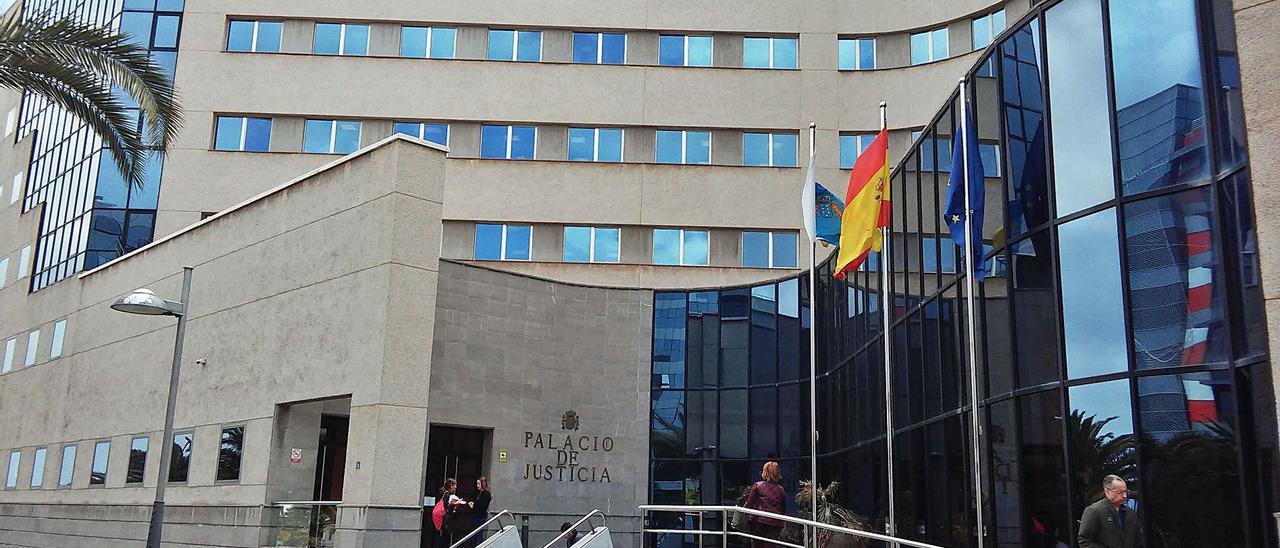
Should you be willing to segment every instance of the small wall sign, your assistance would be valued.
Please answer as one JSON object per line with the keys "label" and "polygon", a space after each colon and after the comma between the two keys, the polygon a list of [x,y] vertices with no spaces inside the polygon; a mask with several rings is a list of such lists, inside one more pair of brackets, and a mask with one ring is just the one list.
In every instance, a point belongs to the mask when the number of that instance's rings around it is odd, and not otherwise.
{"label": "small wall sign", "polygon": [[498,460],[500,463],[504,463],[508,462],[508,452],[505,450],[499,450],[498,455]]}
{"label": "small wall sign", "polygon": [[302,461],[302,448],[291,448],[290,453],[290,462],[293,464],[300,464]]}

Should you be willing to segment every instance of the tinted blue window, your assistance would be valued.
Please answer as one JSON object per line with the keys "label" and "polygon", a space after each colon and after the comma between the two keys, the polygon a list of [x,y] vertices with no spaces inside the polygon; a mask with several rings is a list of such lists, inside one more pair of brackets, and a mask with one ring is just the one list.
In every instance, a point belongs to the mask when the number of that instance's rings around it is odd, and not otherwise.
{"label": "tinted blue window", "polygon": [[342,26],[341,24],[327,23],[315,23],[314,36],[313,53],[335,55],[340,53]]}
{"label": "tinted blue window", "polygon": [[423,132],[422,139],[447,146],[448,142],[448,129],[450,127],[446,124],[423,124]]}
{"label": "tinted blue window", "polygon": [[681,243],[681,231],[677,229],[653,229],[653,264],[664,265],[679,265],[681,261],[680,249]]}
{"label": "tinted blue window", "polygon": [[456,29],[452,28],[444,28],[436,27],[431,30],[430,57],[440,59],[451,59],[455,57],[456,37]]}
{"label": "tinted blue window", "polygon": [[177,47],[179,26],[180,26],[181,18],[177,16],[159,15],[156,18],[153,42],[153,47],[164,48],[172,48]]}
{"label": "tinted blue window", "polygon": [[574,33],[573,48],[573,62],[578,63],[593,64],[597,62],[599,51],[599,33]]}
{"label": "tinted blue window", "polygon": [[361,56],[367,54],[369,25],[347,24],[343,48],[343,55],[352,55]]}
{"label": "tinted blue window", "polygon": [[531,159],[535,158],[536,129],[531,126],[513,126],[511,134],[510,159]]}
{"label": "tinted blue window", "polygon": [[594,262],[618,262],[620,249],[620,229],[616,228],[596,228],[594,232],[595,253]]}
{"label": "tinted blue window", "polygon": [[151,242],[153,234],[154,218],[154,214],[130,212],[128,216],[127,229],[124,242],[126,252],[133,250],[146,245]]}
{"label": "tinted blue window", "polygon": [[420,138],[421,124],[410,122],[395,122],[393,126],[393,133],[398,133]]}
{"label": "tinted blue window", "polygon": [[98,180],[96,187],[94,204],[94,208],[123,208],[127,206],[129,187],[123,178],[113,155],[108,151],[104,150],[101,155],[101,160],[99,165]]}
{"label": "tinted blue window", "polygon": [[563,256],[563,262],[590,262],[590,249],[591,245],[592,231],[591,227],[564,227],[564,233]]}
{"label": "tinted blue window", "polygon": [[185,1],[183,0],[157,0],[156,5],[157,11],[182,11],[184,7]]}
{"label": "tinted blue window", "polygon": [[1053,168],[1057,214],[1067,215],[1114,197],[1114,177],[1112,165],[1112,136],[1110,130],[1110,114],[1107,102],[1097,98],[1107,96],[1107,84],[1101,10],[1097,1],[1069,0],[1051,7],[1046,13],[1046,25],[1052,133]]}
{"label": "tinted blue window", "polygon": [[857,45],[855,39],[840,39],[838,42],[838,66],[839,70],[856,70],[858,61],[857,56]]}
{"label": "tinted blue window", "polygon": [[685,230],[683,237],[684,248],[683,251],[683,264],[688,265],[704,265],[708,264],[709,251],[708,246],[708,231]]}
{"label": "tinted blue window", "polygon": [[1120,269],[1119,244],[1114,209],[1108,209],[1062,225],[1059,230],[1059,253],[1065,345],[1068,378],[1079,378],[1123,371],[1127,369],[1126,335]]}
{"label": "tinted blue window", "polygon": [[155,0],[125,0],[124,4],[124,8],[134,10],[146,10],[150,11],[155,9]]}
{"label": "tinted blue window", "polygon": [[764,133],[743,133],[743,164],[749,166],[766,166],[770,165],[769,159],[770,145],[770,134]]}
{"label": "tinted blue window", "polygon": [[240,117],[218,117],[215,138],[215,150],[229,151],[240,150],[242,132],[244,119]]}
{"label": "tinted blue window", "polygon": [[745,38],[743,42],[743,66],[746,68],[771,68],[770,38]]}
{"label": "tinted blue window", "polygon": [[857,157],[867,148],[874,138],[874,135],[868,134],[863,135],[840,135],[840,162],[839,167],[842,169],[852,169]]}
{"label": "tinted blue window", "polygon": [[541,60],[541,31],[518,31],[517,50],[517,55],[516,60],[536,62]]}
{"label": "tinted blue window", "polygon": [[595,157],[595,130],[591,128],[570,128],[568,137],[569,143],[568,159],[572,161],[594,161]]}
{"label": "tinted blue window", "polygon": [[790,38],[773,39],[773,68],[782,69],[793,69],[797,68],[797,40]]}
{"label": "tinted blue window", "polygon": [[406,26],[402,28],[401,39],[400,56],[405,57],[416,57],[421,58],[427,56],[427,45],[428,29],[424,27],[412,27]]}
{"label": "tinted blue window", "polygon": [[345,154],[353,152],[359,148],[359,143],[361,131],[361,123],[358,121],[338,121],[336,124],[336,133],[333,152],[341,154]]}
{"label": "tinted blue window", "polygon": [[999,159],[999,145],[994,143],[979,143],[979,152],[986,177],[999,177],[1001,174],[1001,167]]}
{"label": "tinted blue window", "polygon": [[159,153],[150,153],[143,168],[142,187],[130,187],[129,208],[134,209],[155,209],[157,204],[163,161],[163,155]]}
{"label": "tinted blue window", "polygon": [[708,67],[712,66],[712,37],[708,36],[690,36],[688,39],[688,47],[687,66]]}
{"label": "tinted blue window", "polygon": [[912,65],[920,64],[929,62],[931,53],[929,43],[929,32],[912,34],[910,39],[911,61]]}
{"label": "tinted blue window", "polygon": [[606,64],[621,64],[625,63],[626,44],[626,38],[625,34],[614,34],[606,33],[602,35],[601,44],[601,63]]}
{"label": "tinted blue window", "polygon": [[769,268],[769,253],[770,237],[768,232],[742,232],[742,266],[754,268]]}
{"label": "tinted blue window", "polygon": [[501,159],[507,157],[507,142],[509,126],[494,126],[487,125],[482,126],[481,145],[481,158],[497,158]]}
{"label": "tinted blue window", "polygon": [[659,45],[659,64],[665,66],[683,66],[685,63],[685,37],[674,35],[661,35]]}
{"label": "tinted blue window", "polygon": [[656,161],[660,163],[668,163],[677,164],[682,163],[683,132],[672,130],[656,130]]}
{"label": "tinted blue window", "polygon": [[776,268],[795,268],[797,265],[797,253],[798,235],[795,233],[772,233],[773,247],[773,262],[772,266]]}
{"label": "tinted blue window", "polygon": [[598,156],[597,160],[603,162],[621,162],[623,158],[623,130],[615,128],[603,128],[598,130],[597,154]]}
{"label": "tinted blue window", "polygon": [[858,69],[863,70],[868,70],[876,68],[875,55],[875,38],[858,39],[859,47],[859,64]]}
{"label": "tinted blue window", "polygon": [[514,57],[515,39],[515,32],[508,30],[490,30],[488,34],[488,53],[487,58],[490,60],[512,60]]}
{"label": "tinted blue window", "polygon": [[278,21],[263,21],[258,22],[257,37],[257,43],[253,51],[274,53],[279,52],[280,48],[283,28],[283,23]]}
{"label": "tinted blue window", "polygon": [[477,224],[475,236],[474,258],[478,260],[501,260],[502,240],[503,225],[491,224]]}
{"label": "tinted blue window", "polygon": [[707,131],[686,131],[685,158],[685,163],[692,164],[710,164],[711,134]]}
{"label": "tinted blue window", "polygon": [[793,134],[773,134],[772,148],[773,158],[772,165],[782,167],[795,167],[797,164],[797,135]]}
{"label": "tinted blue window", "polygon": [[120,28],[121,33],[129,36],[129,42],[133,43],[141,47],[146,48],[150,46],[152,25],[152,14],[141,12],[124,12],[121,17]]}
{"label": "tinted blue window", "polygon": [[932,60],[939,60],[947,58],[949,54],[948,35],[948,29],[945,27],[931,31],[932,39]]}
{"label": "tinted blue window", "polygon": [[227,50],[235,52],[247,52],[252,51],[253,41],[254,37],[255,23],[251,21],[231,21],[229,27],[228,33]]}
{"label": "tinted blue window", "polygon": [[306,120],[304,128],[304,141],[303,152],[316,153],[328,153],[331,139],[331,134],[333,125],[331,120]]}
{"label": "tinted blue window", "polygon": [[244,146],[243,150],[248,151],[264,152],[269,150],[269,145],[272,123],[271,119],[257,118],[248,118],[245,133]]}
{"label": "tinted blue window", "polygon": [[527,225],[507,225],[506,230],[505,260],[528,260],[530,257],[531,233],[531,227]]}

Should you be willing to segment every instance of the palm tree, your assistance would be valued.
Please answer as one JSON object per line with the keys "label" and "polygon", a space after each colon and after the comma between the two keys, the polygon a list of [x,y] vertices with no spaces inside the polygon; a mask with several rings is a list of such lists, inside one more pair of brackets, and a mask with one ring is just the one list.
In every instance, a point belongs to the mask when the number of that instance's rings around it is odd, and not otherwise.
{"label": "palm tree", "polygon": [[[118,161],[122,176],[133,185],[142,186],[145,162],[152,149],[162,151],[174,140],[181,125],[181,108],[170,76],[151,60],[146,49],[131,42],[128,36],[104,27],[94,26],[68,18],[54,19],[48,12],[30,16],[24,21],[15,15],[0,22],[0,86],[29,91],[71,112],[95,131]],[[120,95],[112,90],[118,90],[135,101],[146,130],[145,136]]]}
{"label": "palm tree", "polygon": [[1068,433],[1071,438],[1072,458],[1077,505],[1075,516],[1087,505],[1103,497],[1101,482],[1103,475],[1113,474],[1132,482],[1136,475],[1137,467],[1134,457],[1135,440],[1132,434],[1117,434],[1106,431],[1107,426],[1118,417],[1100,419],[1095,415],[1085,416],[1081,410],[1073,410],[1067,425]]}

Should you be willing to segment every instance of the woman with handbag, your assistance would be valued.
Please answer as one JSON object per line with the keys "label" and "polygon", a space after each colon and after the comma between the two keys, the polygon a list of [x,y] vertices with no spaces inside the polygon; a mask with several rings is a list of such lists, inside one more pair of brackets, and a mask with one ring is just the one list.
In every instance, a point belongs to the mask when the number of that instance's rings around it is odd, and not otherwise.
{"label": "woman with handbag", "polygon": [[[756,510],[778,514],[783,514],[786,496],[784,488],[779,484],[781,477],[779,464],[774,461],[769,461],[762,466],[761,476],[762,480],[753,484],[748,493],[745,507]],[[752,515],[749,518],[751,529],[751,534],[773,540],[778,540],[785,522],[775,518]],[[777,545],[771,543],[752,539],[752,548],[765,548]]]}

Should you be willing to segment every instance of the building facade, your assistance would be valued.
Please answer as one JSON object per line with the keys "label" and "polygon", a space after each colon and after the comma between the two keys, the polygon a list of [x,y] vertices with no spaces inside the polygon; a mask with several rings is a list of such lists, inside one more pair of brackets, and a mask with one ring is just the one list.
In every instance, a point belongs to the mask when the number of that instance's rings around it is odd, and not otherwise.
{"label": "building facade", "polygon": [[[491,512],[509,508],[537,546],[553,540],[560,524],[599,508],[621,546],[694,544],[692,535],[641,536],[640,503],[732,504],[768,459],[781,462],[789,494],[809,475],[809,330],[816,329],[819,480],[841,482],[841,503],[876,528],[950,547],[974,544],[979,510],[990,542],[1002,546],[1072,544],[1076,519],[1107,472],[1128,478],[1152,546],[1274,546],[1275,407],[1266,314],[1277,263],[1267,255],[1266,183],[1274,178],[1277,99],[1268,94],[1268,3],[1180,0],[1128,4],[1103,0],[657,4],[519,3],[456,4],[125,0],[28,3],[26,15],[47,9],[124,29],[174,74],[187,113],[183,133],[140,188],[125,185],[88,129],[32,96],[4,95],[13,147],[0,147],[0,167],[15,174],[0,214],[0,471],[0,546],[110,546],[144,539],[156,477],[169,475],[165,541],[175,546],[432,546],[439,534],[427,517],[445,478],[457,478],[464,496],[486,475],[496,492]],[[879,127],[879,101],[887,99],[894,205],[891,249],[842,283],[820,264],[812,303],[797,199],[814,121],[817,177],[838,194],[856,155]],[[987,278],[976,293],[983,505],[974,507],[963,264],[941,220],[961,76],[968,77],[984,169]],[[174,322],[120,315],[108,305],[141,285],[174,299],[184,265],[195,269],[174,439],[160,439]],[[886,327],[891,334],[888,388],[882,362]],[[174,455],[170,470],[159,471],[160,450]],[[893,300],[888,327],[881,313],[886,292]]]}

